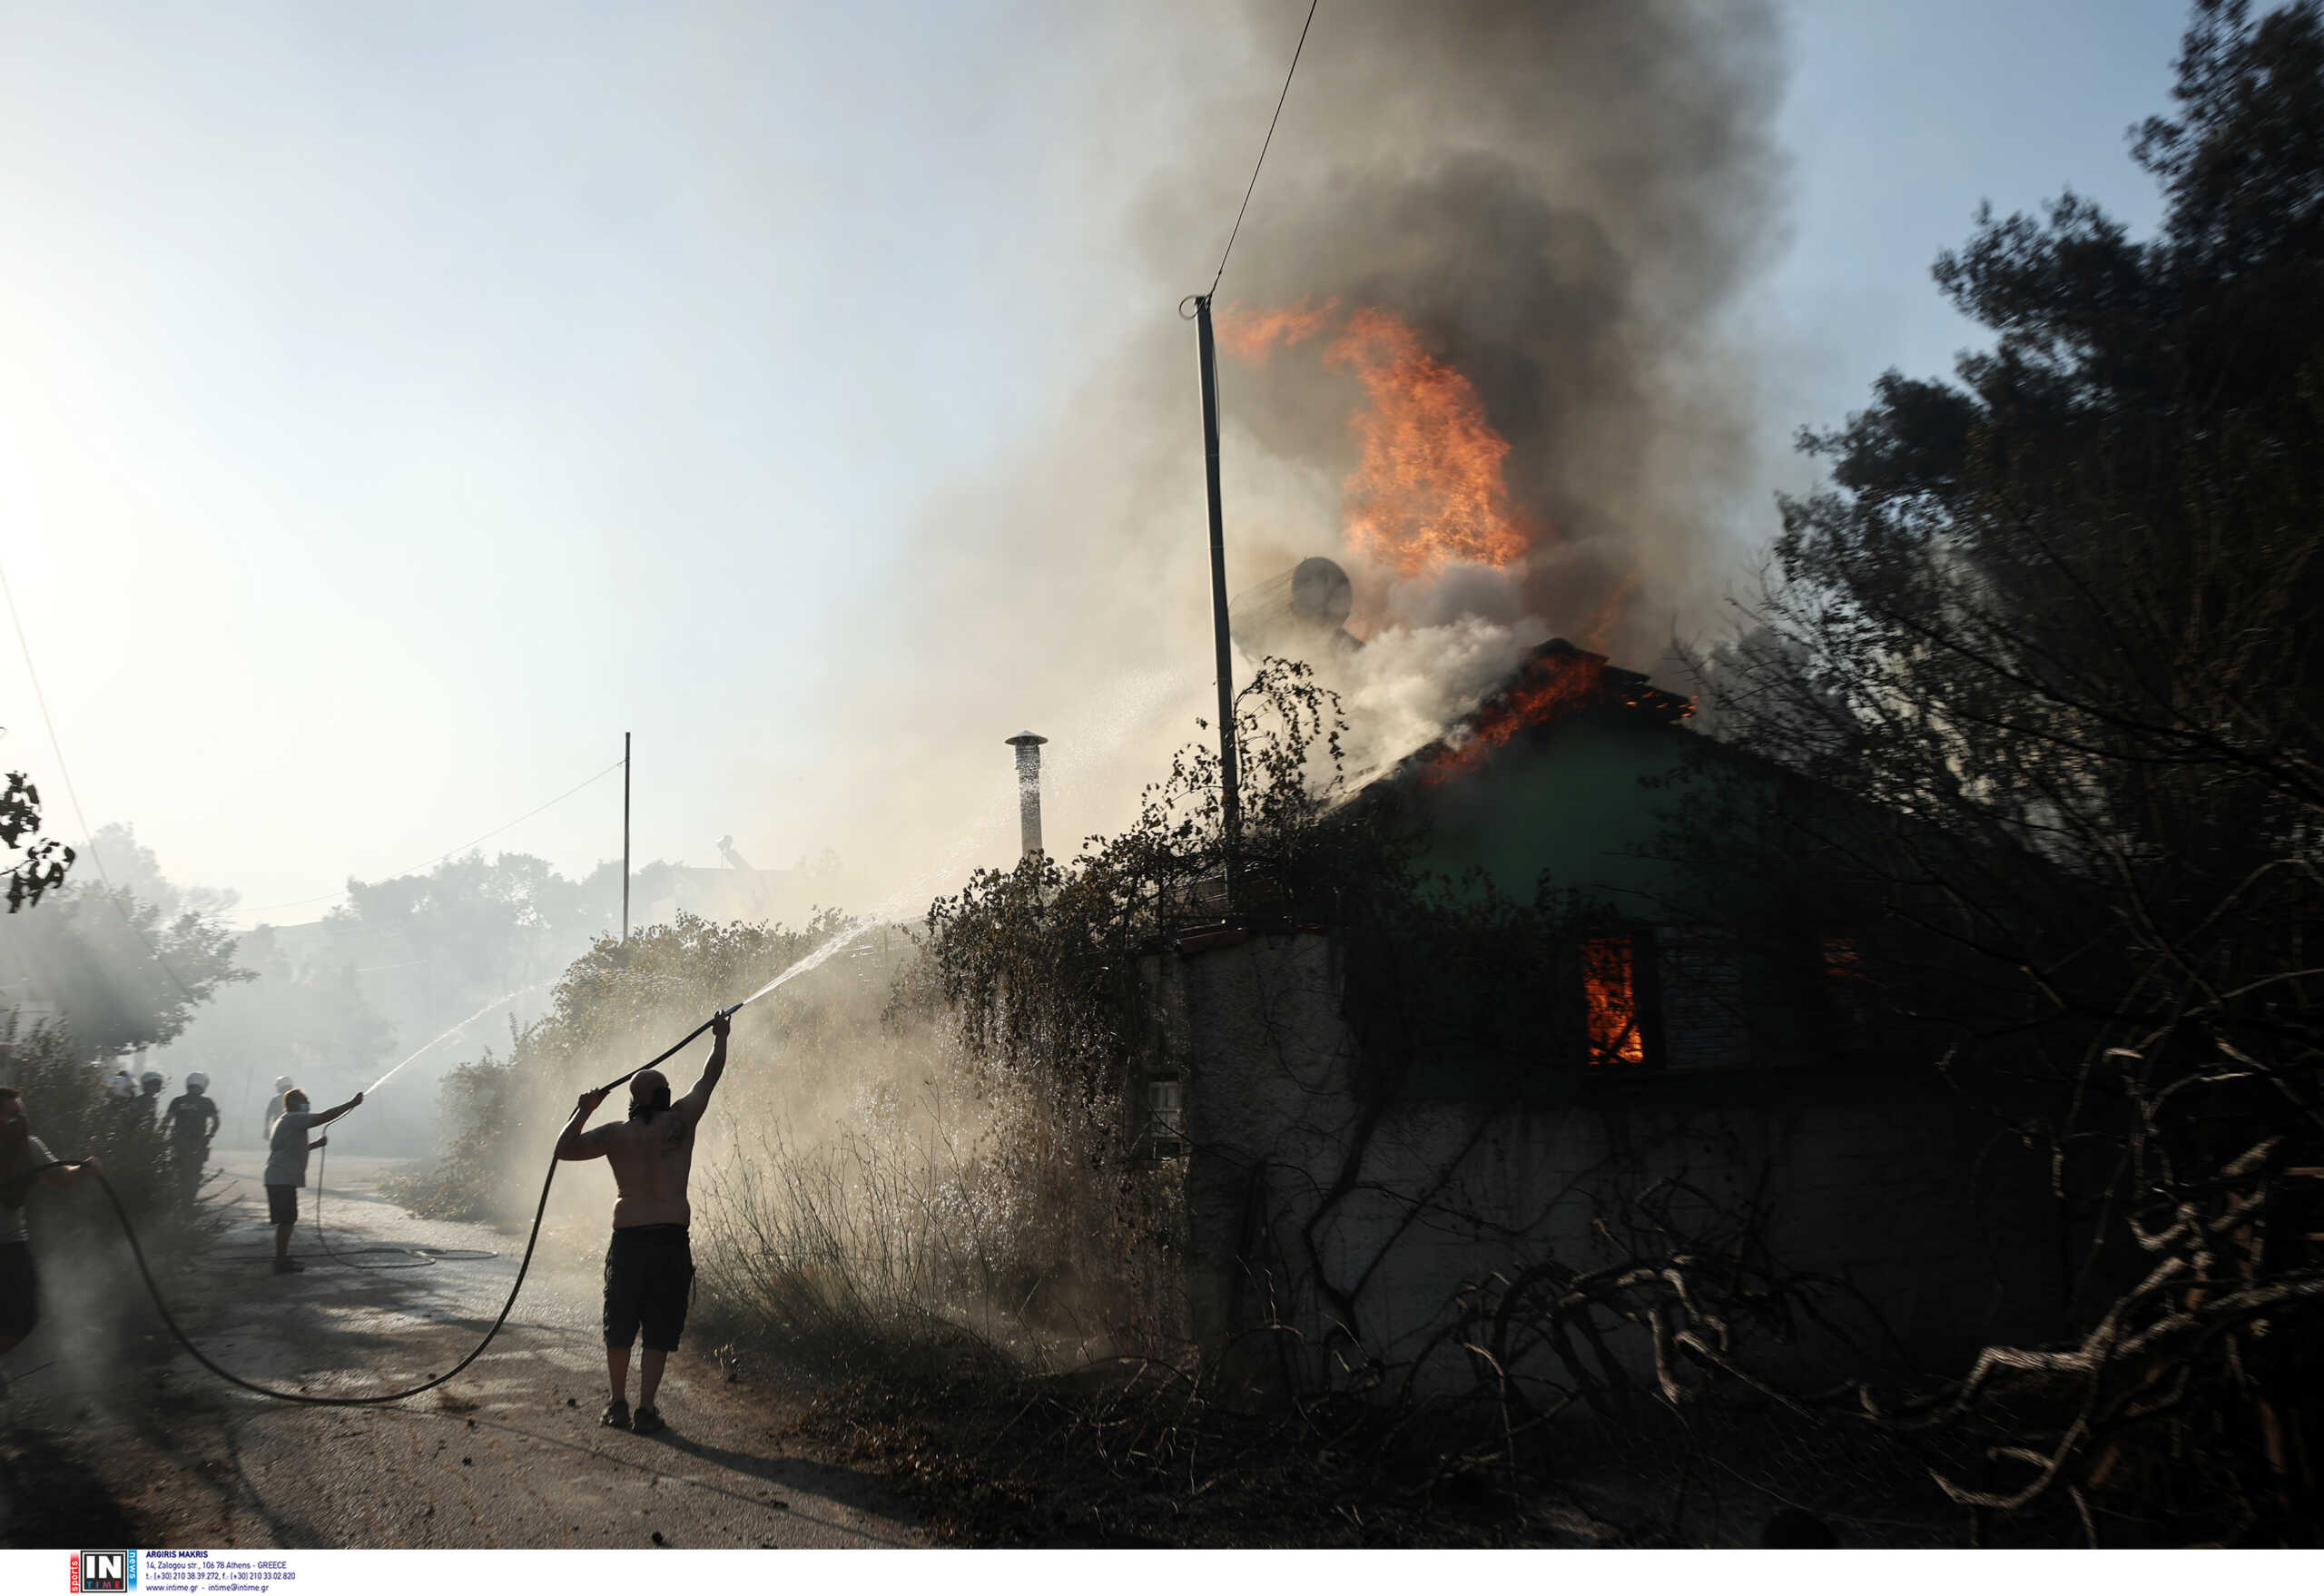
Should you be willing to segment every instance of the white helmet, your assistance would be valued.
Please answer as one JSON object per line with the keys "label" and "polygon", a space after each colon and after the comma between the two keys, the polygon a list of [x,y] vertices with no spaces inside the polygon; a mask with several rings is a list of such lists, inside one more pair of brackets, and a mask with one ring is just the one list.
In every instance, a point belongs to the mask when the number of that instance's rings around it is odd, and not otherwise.
{"label": "white helmet", "polygon": [[141,1084],[152,1090],[159,1090],[165,1083],[164,1079],[159,1071],[148,1070],[141,1078]]}
{"label": "white helmet", "polygon": [[295,1084],[292,1079],[286,1075],[277,1077],[274,1084],[275,1089],[278,1093],[286,1092],[293,1088]]}
{"label": "white helmet", "polygon": [[209,1083],[209,1078],[203,1073],[197,1071],[190,1073],[186,1079],[187,1089],[192,1092],[202,1093],[205,1091]]}

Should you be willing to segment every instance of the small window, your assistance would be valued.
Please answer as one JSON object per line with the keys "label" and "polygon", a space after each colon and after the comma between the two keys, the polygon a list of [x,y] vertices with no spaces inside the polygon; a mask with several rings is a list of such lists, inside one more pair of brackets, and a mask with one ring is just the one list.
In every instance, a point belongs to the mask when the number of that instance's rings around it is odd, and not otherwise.
{"label": "small window", "polygon": [[1653,936],[1661,1043],[1654,1059],[1659,1066],[1677,1070],[1738,1068],[1751,1063],[1750,1038],[1745,1013],[1750,997],[1737,939],[1729,932],[1707,926],[1659,927]]}
{"label": "small window", "polygon": [[1150,1079],[1147,1083],[1147,1108],[1150,1120],[1157,1133],[1176,1137],[1183,1134],[1184,1097],[1182,1081],[1176,1078]]}
{"label": "small window", "polygon": [[1177,1077],[1148,1078],[1146,1087],[1146,1141],[1150,1156],[1159,1158],[1177,1158],[1185,1152],[1184,1082]]}
{"label": "small window", "polygon": [[1590,938],[1582,944],[1582,957],[1585,1020],[1590,1066],[1642,1065],[1646,1058],[1637,942],[1631,935]]}
{"label": "small window", "polygon": [[1874,984],[1867,971],[1859,942],[1853,935],[1828,932],[1819,940],[1824,996],[1831,1043],[1845,1049],[1865,1046],[1875,994]]}

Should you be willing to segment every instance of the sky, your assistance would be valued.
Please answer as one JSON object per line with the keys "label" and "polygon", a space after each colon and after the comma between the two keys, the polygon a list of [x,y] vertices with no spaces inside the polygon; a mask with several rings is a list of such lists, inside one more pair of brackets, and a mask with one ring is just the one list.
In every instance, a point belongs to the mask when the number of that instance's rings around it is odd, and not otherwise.
{"label": "sky", "polygon": [[[720,835],[761,866],[888,848],[859,818],[918,783],[959,820],[895,842],[887,872],[936,890],[1014,850],[1014,789],[1005,736],[1029,723],[1053,735],[1052,839],[1119,823],[1151,750],[1108,729],[1175,713],[1205,670],[1028,683],[906,728],[910,694],[862,712],[867,675],[973,669],[975,637],[1041,626],[1042,572],[1024,571],[1026,597],[940,602],[944,564],[1022,557],[980,537],[1023,479],[994,468],[1106,401],[1107,350],[1172,322],[1140,195],[1228,84],[1238,121],[1205,131],[1254,153],[1304,6],[1246,29],[1157,38],[1092,7],[852,5],[0,7],[0,557],[87,823],[131,823],[173,881],[240,892],[244,921],[313,920],[344,882],[421,866],[606,770],[635,733],[635,856],[714,863]],[[1938,372],[1974,337],[1930,285],[1932,258],[1965,237],[1981,200],[2006,213],[2073,187],[2143,232],[2157,208],[2123,131],[2167,101],[2182,5],[2151,0],[1986,0],[1936,8],[1798,0],[1781,5],[1780,243],[1728,313],[1754,369],[1759,460],[1730,517],[1739,552],[1774,530],[1773,492],[1810,480],[1783,445],[1796,426],[1838,422],[1885,368]],[[491,838],[576,873],[620,852],[618,773]],[[20,653],[0,646],[0,765],[34,776],[58,835],[81,834]],[[1184,232],[1185,291],[1204,286],[1232,216]],[[1199,603],[1205,532],[1188,521],[1185,561],[1156,607]],[[1295,82],[1276,139],[1297,160],[1303,106]],[[1198,607],[1155,623],[1172,645],[1204,625]],[[1334,6],[1323,0],[1309,48],[1329,50]],[[1238,194],[1246,156],[1204,190]],[[1188,461],[1199,466],[1188,352]]]}

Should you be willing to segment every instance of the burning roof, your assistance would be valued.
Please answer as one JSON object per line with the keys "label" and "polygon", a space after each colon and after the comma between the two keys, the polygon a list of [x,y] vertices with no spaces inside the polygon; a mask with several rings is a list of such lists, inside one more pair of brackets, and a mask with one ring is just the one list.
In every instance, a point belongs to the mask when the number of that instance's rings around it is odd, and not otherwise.
{"label": "burning roof", "polygon": [[1433,785],[1480,768],[1520,732],[1585,714],[1632,716],[1652,724],[1676,725],[1694,714],[1693,699],[1654,687],[1645,674],[1611,665],[1605,655],[1578,647],[1562,638],[1552,638],[1530,652],[1512,676],[1445,737],[1416,752],[1406,763]]}

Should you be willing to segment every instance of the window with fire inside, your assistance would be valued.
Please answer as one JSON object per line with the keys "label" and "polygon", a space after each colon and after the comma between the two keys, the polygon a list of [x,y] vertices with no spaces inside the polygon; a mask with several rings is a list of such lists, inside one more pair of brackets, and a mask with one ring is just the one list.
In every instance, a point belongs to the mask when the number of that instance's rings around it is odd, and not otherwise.
{"label": "window with fire inside", "polygon": [[1871,990],[1853,936],[1829,932],[1815,938],[1775,938],[1749,946],[1731,933],[1691,927],[1612,925],[1580,939],[1572,949],[1562,984],[1569,995],[1558,1053],[1590,1072],[1644,1069],[1689,1070],[1791,1065],[1846,1057],[1863,1049],[1871,1023]]}
{"label": "window with fire inside", "polygon": [[1582,1062],[1590,1069],[1657,1067],[1668,1062],[1660,1034],[1659,968],[1649,931],[1622,929],[1584,938],[1577,950],[1581,1006]]}

